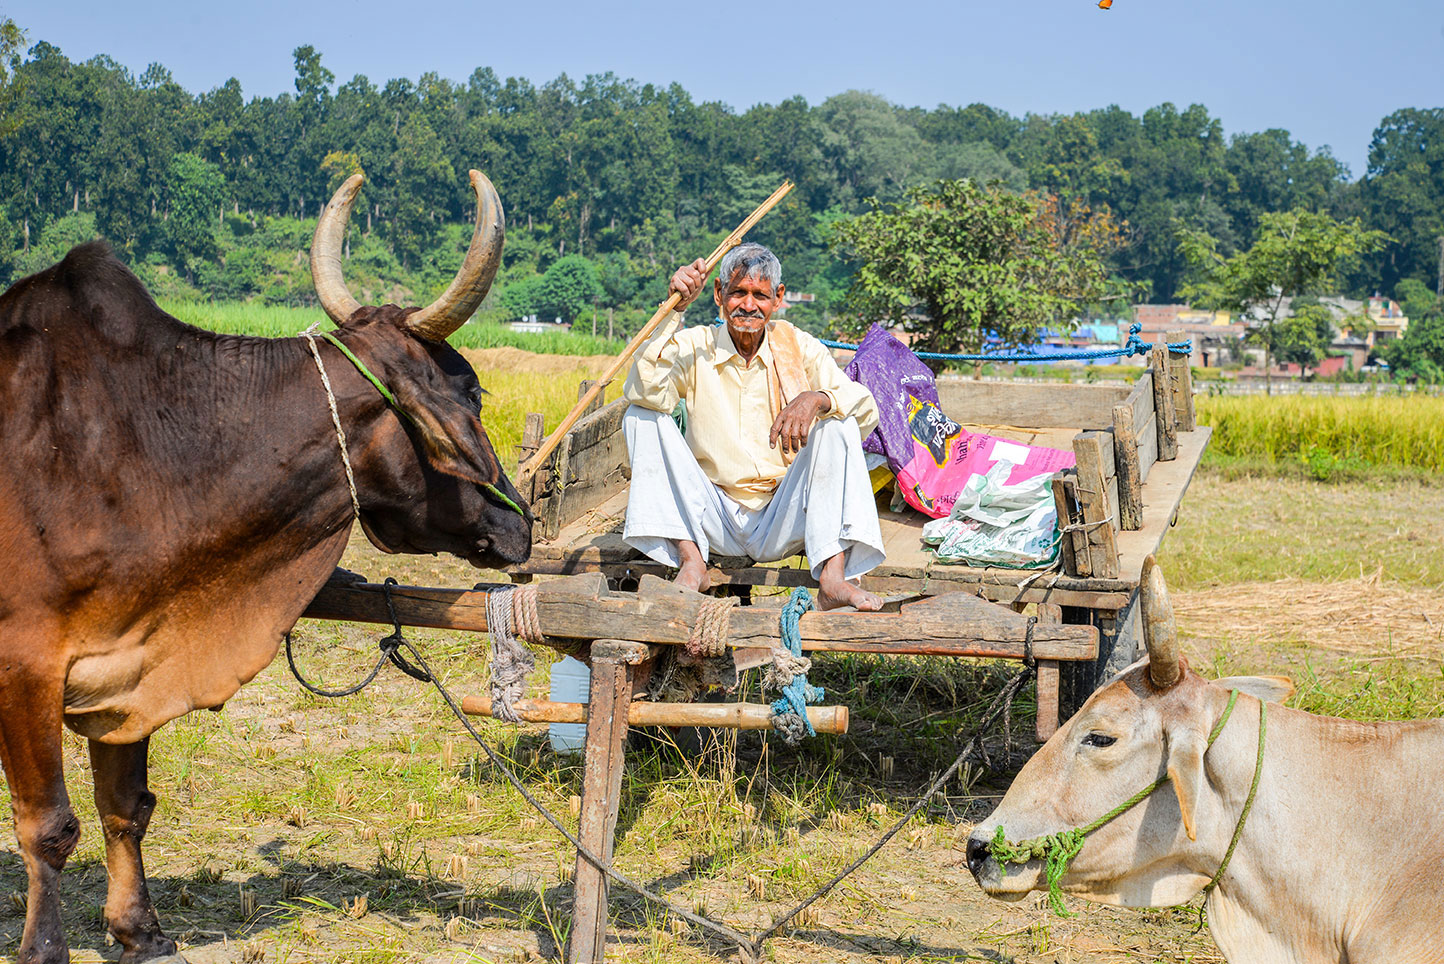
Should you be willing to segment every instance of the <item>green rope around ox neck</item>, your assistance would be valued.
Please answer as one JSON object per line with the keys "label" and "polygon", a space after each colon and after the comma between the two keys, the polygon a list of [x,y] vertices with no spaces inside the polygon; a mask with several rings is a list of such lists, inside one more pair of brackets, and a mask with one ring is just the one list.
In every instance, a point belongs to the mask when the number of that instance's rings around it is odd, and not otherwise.
{"label": "green rope around ox neck", "polygon": [[[1035,859],[1043,861],[1050,906],[1055,914],[1062,917],[1074,916],[1063,904],[1060,882],[1070,863],[1081,850],[1088,835],[1139,804],[1170,779],[1165,775],[1087,825],[1013,843],[1007,841],[1003,828],[999,825],[990,846],[991,854],[1002,864],[1023,864]],[[1266,705],[1261,699],[1258,752],[1252,785],[1222,863],[1203,891],[1206,896],[1216,887],[1228,865],[1239,840],[1256,792],[1262,767],[1265,737]],[[1225,710],[1209,735],[1206,750],[1212,747],[1231,715],[1239,694],[1239,690],[1232,690]]]}
{"label": "green rope around ox neck", "polygon": [[[415,418],[402,408],[395,396],[383,382],[338,338],[330,332],[321,332],[320,336],[339,350],[353,365],[377,390],[390,407],[405,420],[420,428]],[[486,483],[480,483],[481,487],[487,490],[499,501],[520,515],[525,515],[521,507],[494,486]]]}

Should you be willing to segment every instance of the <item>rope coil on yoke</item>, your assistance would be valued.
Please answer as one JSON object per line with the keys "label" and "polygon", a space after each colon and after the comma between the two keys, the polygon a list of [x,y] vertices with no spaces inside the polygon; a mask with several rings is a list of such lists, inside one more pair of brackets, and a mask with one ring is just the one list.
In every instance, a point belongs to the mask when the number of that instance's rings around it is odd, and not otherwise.
{"label": "rope coil on yoke", "polygon": [[740,604],[740,598],[732,596],[704,599],[699,609],[697,619],[684,649],[692,656],[699,658],[718,658],[726,653],[731,610]]}
{"label": "rope coil on yoke", "polygon": [[286,655],[289,668],[300,685],[309,692],[319,696],[334,698],[354,695],[367,687],[374,681],[383,665],[389,661],[407,675],[421,682],[433,682],[427,672],[412,665],[399,650],[405,641],[392,596],[392,589],[399,584],[394,578],[388,577],[383,584],[383,591],[389,615],[393,625],[393,632],[378,641],[379,657],[371,670],[358,684],[338,690],[329,690],[316,686],[307,680],[297,666],[293,653],[292,634],[288,631],[284,636]]}

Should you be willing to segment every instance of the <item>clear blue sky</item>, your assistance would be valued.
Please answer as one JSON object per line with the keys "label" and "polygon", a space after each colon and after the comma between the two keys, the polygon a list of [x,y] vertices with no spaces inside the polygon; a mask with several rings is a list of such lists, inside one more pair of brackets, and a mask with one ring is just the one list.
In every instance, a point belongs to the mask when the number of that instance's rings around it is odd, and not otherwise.
{"label": "clear blue sky", "polygon": [[197,0],[0,0],[0,13],[15,18],[33,41],[46,39],[77,61],[105,52],[137,73],[159,61],[192,93],[212,88],[235,76],[248,97],[292,91],[292,49],[308,42],[342,82],[361,72],[377,82],[431,71],[461,82],[479,65],[541,84],[564,72],[576,79],[602,71],[657,84],[681,83],[697,100],[722,100],[738,110],[800,94],[813,104],[848,88],[871,90],[901,105],[929,107],[983,102],[1015,114],[1075,111],[1116,103],[1136,114],[1159,102],[1203,103],[1231,134],[1282,126],[1311,147],[1328,144],[1357,178],[1365,171],[1368,141],[1377,122],[1398,107],[1444,107],[1444,3],[1434,0],[1119,0],[1106,12],[1092,0],[966,0],[876,3],[804,0],[732,4],[580,3],[575,0],[345,0],[264,0],[220,5]]}

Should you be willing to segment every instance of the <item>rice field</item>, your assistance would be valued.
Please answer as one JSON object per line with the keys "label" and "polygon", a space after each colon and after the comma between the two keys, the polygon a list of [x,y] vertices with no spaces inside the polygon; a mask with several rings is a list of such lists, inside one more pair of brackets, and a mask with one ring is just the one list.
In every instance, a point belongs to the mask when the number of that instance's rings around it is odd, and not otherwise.
{"label": "rice field", "polygon": [[[163,309],[185,323],[220,333],[269,337],[293,337],[317,322],[329,331],[330,323],[321,309],[242,302],[196,302],[161,298],[159,303]],[[567,330],[539,334],[517,333],[502,323],[477,319],[462,326],[449,340],[454,347],[479,349],[511,347],[541,354],[567,355],[618,354],[624,342]]]}
{"label": "rice field", "polygon": [[1210,450],[1215,456],[1261,460],[1269,464],[1303,463],[1321,478],[1327,478],[1331,469],[1360,470],[1383,467],[1437,473],[1444,469],[1444,397],[1415,395],[1357,396],[1199,396],[1198,420],[1215,428]]}

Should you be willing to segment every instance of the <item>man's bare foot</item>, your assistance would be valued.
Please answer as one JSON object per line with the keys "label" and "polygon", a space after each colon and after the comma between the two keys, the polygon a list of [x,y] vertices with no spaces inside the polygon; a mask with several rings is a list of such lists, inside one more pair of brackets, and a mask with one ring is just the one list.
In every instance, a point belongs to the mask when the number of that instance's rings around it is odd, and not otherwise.
{"label": "man's bare foot", "polygon": [[851,606],[860,611],[879,611],[882,606],[881,598],[844,579],[843,553],[839,553],[826,560],[819,575],[819,592],[816,605],[819,612]]}
{"label": "man's bare foot", "polygon": [[710,588],[710,576],[706,562],[702,556],[699,548],[695,543],[684,541],[678,543],[680,564],[674,583],[688,589],[703,592]]}
{"label": "man's bare foot", "polygon": [[844,580],[820,580],[819,590],[816,607],[821,612],[849,606],[864,612],[880,610],[883,602],[880,597]]}

